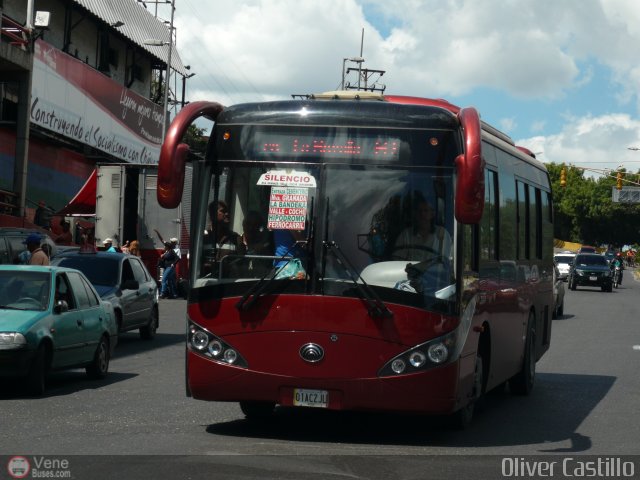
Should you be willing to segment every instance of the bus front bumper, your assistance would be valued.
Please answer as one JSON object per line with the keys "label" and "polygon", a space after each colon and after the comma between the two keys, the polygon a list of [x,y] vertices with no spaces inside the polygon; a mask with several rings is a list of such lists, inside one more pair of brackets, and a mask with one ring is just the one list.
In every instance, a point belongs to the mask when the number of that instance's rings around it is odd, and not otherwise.
{"label": "bus front bumper", "polygon": [[296,406],[296,393],[302,391],[327,392],[326,403],[322,408],[337,410],[366,410],[445,414],[453,412],[457,408],[456,393],[459,374],[459,363],[455,362],[439,367],[415,373],[390,377],[356,378],[298,378],[230,366],[207,359],[188,350],[188,363],[187,374],[189,390],[194,398],[202,400],[240,402],[272,402],[284,406]]}

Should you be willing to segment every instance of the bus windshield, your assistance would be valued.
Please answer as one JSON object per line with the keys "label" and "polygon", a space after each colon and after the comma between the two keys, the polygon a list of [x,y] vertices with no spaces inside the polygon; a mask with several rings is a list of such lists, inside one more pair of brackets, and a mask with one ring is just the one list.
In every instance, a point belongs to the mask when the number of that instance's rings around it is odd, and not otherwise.
{"label": "bus windshield", "polygon": [[[449,311],[455,301],[453,182],[453,155],[435,139],[443,137],[443,132],[425,132],[421,133],[420,157],[402,157],[395,153],[384,152],[385,161],[360,155],[354,161],[354,147],[327,149],[325,142],[320,155],[301,154],[303,162],[274,162],[275,151],[257,155],[255,145],[247,146],[247,157],[219,161],[212,188],[204,233],[199,285],[216,284],[233,284],[239,288],[251,288],[246,282],[292,280],[299,282],[284,282],[279,286],[282,292],[347,296],[358,296],[358,284],[367,283],[383,301],[415,305],[423,308]],[[363,145],[373,146],[375,142],[369,134]],[[242,291],[230,287],[228,295],[241,295]],[[295,153],[287,149],[282,156],[288,159]],[[261,136],[257,136],[261,145],[270,143]],[[342,138],[340,145],[349,143]]]}

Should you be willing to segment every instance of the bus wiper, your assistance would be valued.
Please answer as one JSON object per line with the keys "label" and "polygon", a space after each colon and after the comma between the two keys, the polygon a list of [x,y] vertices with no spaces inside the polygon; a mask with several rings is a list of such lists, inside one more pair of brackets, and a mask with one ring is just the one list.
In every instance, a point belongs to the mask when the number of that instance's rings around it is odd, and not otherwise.
{"label": "bus wiper", "polygon": [[[393,313],[384,303],[373,289],[363,279],[334,241],[323,241],[323,245],[327,251],[333,252],[337,261],[345,270],[365,301],[369,315],[373,318],[393,318]],[[362,283],[358,282],[360,279]]]}
{"label": "bus wiper", "polygon": [[285,260],[285,263],[263,275],[240,299],[235,306],[239,311],[245,311],[252,307],[260,297],[267,289],[273,280],[277,277],[278,273],[284,269],[295,257],[288,256],[291,251],[295,249],[299,245],[303,245],[308,242],[305,240],[298,240],[291,245],[284,255],[275,260],[276,265],[277,264]]}

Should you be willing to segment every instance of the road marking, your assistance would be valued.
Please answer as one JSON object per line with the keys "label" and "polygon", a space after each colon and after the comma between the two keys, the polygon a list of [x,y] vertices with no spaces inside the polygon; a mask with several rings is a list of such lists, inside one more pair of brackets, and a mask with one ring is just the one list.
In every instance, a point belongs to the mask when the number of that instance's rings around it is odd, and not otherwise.
{"label": "road marking", "polygon": [[640,345],[633,345],[633,350],[640,351]]}

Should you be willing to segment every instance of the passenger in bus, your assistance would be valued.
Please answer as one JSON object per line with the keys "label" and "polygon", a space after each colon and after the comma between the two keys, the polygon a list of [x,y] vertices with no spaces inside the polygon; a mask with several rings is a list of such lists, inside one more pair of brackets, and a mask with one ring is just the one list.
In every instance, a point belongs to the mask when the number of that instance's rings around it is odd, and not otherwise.
{"label": "passenger in bus", "polygon": [[267,229],[262,215],[258,211],[252,210],[248,212],[243,221],[243,233],[241,239],[248,255],[273,255],[273,244],[270,233]]}
{"label": "passenger in bus", "polygon": [[[211,221],[210,227],[205,230],[203,243],[205,248],[203,270],[212,273],[217,276],[219,272],[215,264],[222,261],[224,257],[231,255],[236,256],[243,255],[247,252],[244,244],[243,244],[241,236],[230,228],[229,208],[225,201],[219,200],[220,201],[210,203],[208,207],[209,214]],[[228,267],[232,262],[225,261],[226,266],[223,273],[225,275],[230,275],[232,271]]]}
{"label": "passenger in bus", "polygon": [[450,234],[441,226],[435,224],[435,213],[432,205],[424,199],[419,199],[414,208],[412,218],[412,224],[403,229],[396,239],[394,248],[392,254],[393,258],[419,262],[430,260],[436,257],[441,257],[446,259],[450,259],[452,242]]}

